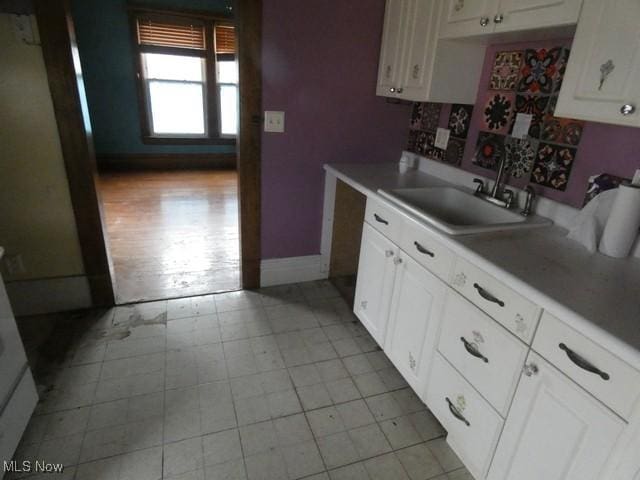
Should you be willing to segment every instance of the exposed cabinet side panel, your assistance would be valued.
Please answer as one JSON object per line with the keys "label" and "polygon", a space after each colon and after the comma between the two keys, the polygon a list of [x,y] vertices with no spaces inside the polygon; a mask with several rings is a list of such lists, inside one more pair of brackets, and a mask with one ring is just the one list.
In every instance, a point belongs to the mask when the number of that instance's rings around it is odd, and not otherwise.
{"label": "exposed cabinet side panel", "polygon": [[354,306],[354,312],[376,341],[382,346],[384,342],[395,273],[394,259],[396,258],[397,252],[395,245],[365,222],[363,231],[359,261]]}
{"label": "exposed cabinet side panel", "polygon": [[570,58],[555,112],[558,116],[640,127],[640,36],[640,3],[636,0],[585,0],[580,21],[574,39]]}
{"label": "exposed cabinet side panel", "polygon": [[537,371],[528,370],[531,375],[523,375],[517,391],[488,476],[489,480],[599,480],[603,470],[626,424],[611,411],[588,394],[535,353],[529,354],[527,366],[537,366]]}

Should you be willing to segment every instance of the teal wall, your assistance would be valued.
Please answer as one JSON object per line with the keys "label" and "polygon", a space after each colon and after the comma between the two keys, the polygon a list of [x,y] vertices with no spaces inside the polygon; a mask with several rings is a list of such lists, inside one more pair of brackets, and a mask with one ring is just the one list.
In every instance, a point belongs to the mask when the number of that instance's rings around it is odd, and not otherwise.
{"label": "teal wall", "polygon": [[[72,7],[78,44],[90,111],[97,155],[160,153],[219,153],[234,152],[236,147],[229,145],[169,146],[161,145],[144,145],[141,140],[137,93],[126,0],[73,0]],[[135,4],[163,8],[214,12],[222,14],[227,13],[226,6],[231,4],[231,0],[137,0]]]}

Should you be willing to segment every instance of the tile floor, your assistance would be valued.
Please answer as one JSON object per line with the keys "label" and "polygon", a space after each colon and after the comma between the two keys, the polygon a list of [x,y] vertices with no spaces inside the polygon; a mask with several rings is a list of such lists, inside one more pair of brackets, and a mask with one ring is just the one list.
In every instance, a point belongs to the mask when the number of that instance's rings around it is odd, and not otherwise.
{"label": "tile floor", "polygon": [[328,281],[294,285],[135,305],[88,313],[74,321],[86,327],[74,334],[69,352],[57,369],[37,369],[36,378],[44,394],[14,459],[39,459],[66,464],[65,474],[37,476],[32,479],[101,480],[281,480],[306,478],[316,480],[370,479],[375,480],[472,480],[445,441],[443,428],[409,388]]}

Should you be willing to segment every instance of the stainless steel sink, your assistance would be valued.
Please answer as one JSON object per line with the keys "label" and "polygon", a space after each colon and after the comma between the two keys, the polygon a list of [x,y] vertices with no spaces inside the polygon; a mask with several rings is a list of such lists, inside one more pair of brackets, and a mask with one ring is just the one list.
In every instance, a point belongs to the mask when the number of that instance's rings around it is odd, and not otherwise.
{"label": "stainless steel sink", "polygon": [[515,210],[510,210],[496,206],[460,189],[449,187],[430,187],[426,188],[407,188],[377,191],[380,195],[400,207],[409,211],[426,222],[451,235],[456,235],[516,229],[542,227],[551,224],[551,221],[543,217],[532,215],[528,217],[523,216]]}

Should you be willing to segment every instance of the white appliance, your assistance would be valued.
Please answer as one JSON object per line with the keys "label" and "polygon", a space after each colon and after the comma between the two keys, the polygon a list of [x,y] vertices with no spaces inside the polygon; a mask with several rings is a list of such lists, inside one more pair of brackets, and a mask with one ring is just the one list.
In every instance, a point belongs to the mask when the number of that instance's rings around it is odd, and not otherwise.
{"label": "white appliance", "polygon": [[[27,359],[3,282],[0,276],[0,479],[5,475],[2,466],[4,461],[10,461],[23,434],[34,410],[38,400],[38,396],[32,375],[27,363]],[[5,251],[0,246],[0,261]]]}

